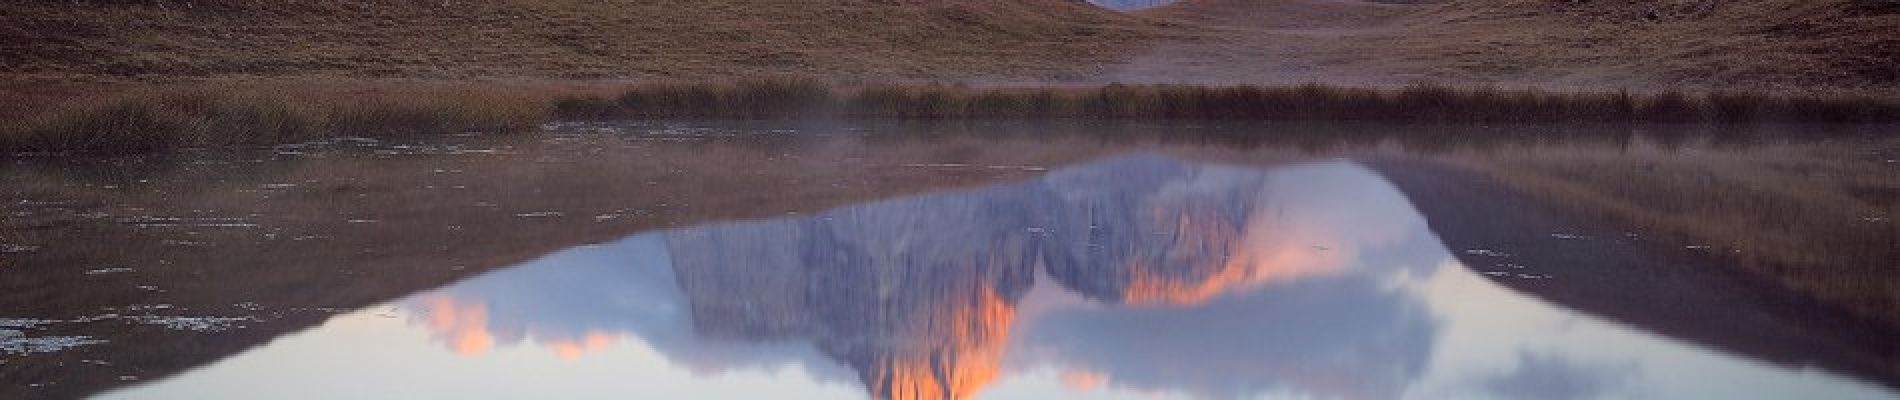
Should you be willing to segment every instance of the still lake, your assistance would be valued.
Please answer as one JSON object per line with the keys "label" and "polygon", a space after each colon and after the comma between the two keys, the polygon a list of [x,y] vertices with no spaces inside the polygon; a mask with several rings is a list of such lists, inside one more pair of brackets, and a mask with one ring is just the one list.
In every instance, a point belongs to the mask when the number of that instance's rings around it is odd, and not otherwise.
{"label": "still lake", "polygon": [[[1737,265],[1809,262],[1857,271],[1893,260],[1894,204],[1900,147],[1889,132],[1711,134],[1706,127],[1594,128],[1289,125],[681,123],[555,123],[532,135],[464,135],[400,140],[340,139],[248,149],[193,149],[161,156],[101,159],[15,154],[0,173],[0,398],[217,399],[306,398],[960,398],[1889,399],[1900,397],[1900,345],[1877,307],[1842,305],[1857,285],[1831,291],[1818,277],[1780,280]],[[1783,178],[1764,172],[1727,176],[1760,165],[1814,182],[1838,179],[1843,197],[1802,196],[1811,203],[1677,204],[1665,216],[1734,215],[1814,208],[1844,212],[1803,218],[1837,236],[1823,244],[1727,227],[1719,217],[1687,226],[1578,194],[1674,192],[1589,172],[1629,170],[1715,189]]]}

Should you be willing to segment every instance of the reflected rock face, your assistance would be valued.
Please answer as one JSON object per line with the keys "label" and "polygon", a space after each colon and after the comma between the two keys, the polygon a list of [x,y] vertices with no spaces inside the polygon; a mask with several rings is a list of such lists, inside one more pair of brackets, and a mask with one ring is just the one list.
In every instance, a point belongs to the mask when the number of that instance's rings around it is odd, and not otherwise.
{"label": "reflected rock face", "polygon": [[1034,182],[867,204],[804,217],[687,229],[666,233],[668,252],[691,309],[694,330],[700,334],[746,340],[811,339],[824,353],[854,368],[867,389],[880,398],[966,398],[997,377],[1018,306],[1040,267],[1062,287],[1102,303],[1140,305],[1193,305],[1246,285],[1307,275],[1334,266],[1315,262],[1305,241],[1290,251],[1284,238],[1298,235],[1264,233],[1283,221],[1253,218],[1264,205],[1269,175],[1260,171],[1190,165],[1156,156],[1135,156],[1059,171]]}
{"label": "reflected rock face", "polygon": [[[799,350],[765,349],[804,342],[819,355],[849,369],[825,379],[855,380],[878,399],[954,399],[971,397],[1011,369],[1054,367],[1070,371],[1065,381],[1078,387],[1111,385],[1154,392],[1177,391],[1213,397],[1237,397],[1273,390],[1289,378],[1309,392],[1367,398],[1387,395],[1422,364],[1433,325],[1396,294],[1354,279],[1318,288],[1241,291],[1282,281],[1341,274],[1364,236],[1379,238],[1384,215],[1344,229],[1335,220],[1364,213],[1326,216],[1314,202],[1337,197],[1312,184],[1330,178],[1365,182],[1368,173],[1344,163],[1302,168],[1317,177],[1276,178],[1271,171],[1192,165],[1159,156],[1131,156],[1060,170],[1034,181],[864,204],[809,216],[685,228],[562,253],[407,300],[443,347],[475,356],[494,346],[532,341],[567,360],[633,335],[673,360],[704,373],[792,364],[826,373],[825,362]],[[1012,333],[1038,276],[1077,302],[1111,307],[1061,310],[1042,305],[1038,331]],[[1012,345],[1035,350],[1041,358],[1014,361],[1005,353]],[[1277,340],[1290,346],[1253,346],[1255,340]],[[1341,308],[1355,313],[1309,313],[1318,308]],[[1142,327],[1181,330],[1160,337]],[[1372,383],[1353,374],[1379,370]],[[1329,178],[1327,170],[1357,175]]]}
{"label": "reflected rock face", "polygon": [[[1188,164],[1158,156],[1131,156],[1060,170],[1037,180],[974,190],[881,201],[806,216],[679,229],[553,255],[539,262],[564,271],[507,270],[409,301],[429,313],[419,319],[446,348],[475,355],[498,343],[533,341],[566,359],[612,344],[620,331],[638,337],[675,360],[705,373],[790,363],[823,370],[803,352],[761,351],[760,344],[806,343],[824,358],[844,365],[855,380],[879,399],[951,399],[971,397],[1011,369],[1051,367],[1070,371],[1065,381],[1077,387],[1112,386],[1155,392],[1185,392],[1210,397],[1240,397],[1294,385],[1309,393],[1354,397],[1388,397],[1421,368],[1434,327],[1417,305],[1359,278],[1321,285],[1249,290],[1308,277],[1341,276],[1357,254],[1390,248],[1397,239],[1428,237],[1387,227],[1420,228],[1415,216],[1332,210],[1341,198],[1403,199],[1394,193],[1365,197],[1347,182],[1378,182],[1362,169],[1341,163],[1295,168],[1293,173]],[[528,302],[559,302],[563,310],[600,309],[602,319],[524,321],[532,311],[496,313],[504,305],[456,301],[538,290],[564,294]],[[1038,305],[1037,331],[1013,333],[1038,276],[1062,294],[1095,308],[1067,309]],[[525,280],[559,282],[562,288],[505,288]],[[1013,346],[1034,351],[1038,358],[1013,361],[1005,352]],[[784,354],[777,358],[732,357],[747,354]],[[588,261],[597,257],[634,259],[626,262]]]}
{"label": "reflected rock face", "polygon": [[1043,185],[1053,197],[1043,209],[1053,234],[1042,245],[1043,259],[1053,277],[1085,296],[1111,302],[1151,303],[1190,302],[1207,297],[1247,275],[1236,257],[1247,218],[1255,205],[1265,175],[1255,172],[1212,167],[1193,167],[1160,157],[1135,157],[1100,162],[1093,168],[1058,171],[1045,178]]}
{"label": "reflected rock face", "polygon": [[833,211],[818,216],[681,230],[665,234],[673,267],[691,305],[694,331],[713,336],[747,340],[810,339],[825,353],[854,367],[870,391],[887,398],[963,398],[995,378],[1014,314],[1013,305],[1031,283],[1038,241],[1023,227],[1032,215],[1023,206],[1033,196],[1013,186],[973,192],[886,202]]}

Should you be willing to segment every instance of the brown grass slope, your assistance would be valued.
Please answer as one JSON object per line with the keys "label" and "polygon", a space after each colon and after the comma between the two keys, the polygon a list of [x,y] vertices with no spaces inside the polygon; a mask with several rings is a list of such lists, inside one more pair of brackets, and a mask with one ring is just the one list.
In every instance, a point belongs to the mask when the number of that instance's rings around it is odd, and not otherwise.
{"label": "brown grass slope", "polygon": [[1399,85],[1424,80],[1456,84],[1534,85],[1555,89],[1649,87],[1897,92],[1900,77],[1900,2],[1885,0],[1193,0],[1125,15],[1072,0],[712,0],[685,2],[549,0],[350,1],[338,0],[5,0],[0,11],[0,83],[251,78],[647,80],[796,75],[846,80],[1091,81],[1194,83],[1305,83]]}
{"label": "brown grass slope", "polygon": [[1196,39],[1175,47],[1214,47],[1200,53],[1218,55],[1253,54],[1251,59],[1210,66],[1174,64],[1181,75],[1222,80],[1235,76],[1260,76],[1383,84],[1427,80],[1457,83],[1532,84],[1549,87],[1645,87],[1868,90],[1889,92],[1900,85],[1900,18],[1900,2],[1883,0],[1456,0],[1436,2],[1376,2],[1352,0],[1191,0],[1146,12],[1147,16],[1190,24],[1204,24],[1219,32],[1214,39]]}
{"label": "brown grass slope", "polygon": [[[1900,2],[1881,0],[1651,0],[1643,1],[1457,0],[1413,23],[1425,26],[1425,39],[1467,37],[1466,43],[1488,43],[1491,57],[1525,60],[1524,67],[1569,68],[1579,70],[1577,77],[1632,75],[1648,76],[1659,82],[1739,87],[1763,80],[1788,85],[1894,85],[1900,78]],[[1434,50],[1450,55],[1443,47]]]}
{"label": "brown grass slope", "polygon": [[1181,0],[1166,6],[1142,12],[1148,16],[1185,21],[1193,21],[1202,26],[1223,27],[1277,28],[1346,27],[1365,27],[1388,23],[1392,19],[1417,10],[1402,4],[1353,0]]}
{"label": "brown grass slope", "polygon": [[1026,79],[1049,79],[1086,73],[1089,65],[1112,61],[1123,47],[1154,34],[1155,26],[1143,20],[1070,0],[712,0],[665,2],[633,0],[476,0],[367,2],[336,0],[122,0],[30,1],[8,0],[0,14],[0,74],[49,80],[142,78],[280,76],[444,78],[692,78],[763,74],[866,77],[886,79],[940,79],[1007,73]]}

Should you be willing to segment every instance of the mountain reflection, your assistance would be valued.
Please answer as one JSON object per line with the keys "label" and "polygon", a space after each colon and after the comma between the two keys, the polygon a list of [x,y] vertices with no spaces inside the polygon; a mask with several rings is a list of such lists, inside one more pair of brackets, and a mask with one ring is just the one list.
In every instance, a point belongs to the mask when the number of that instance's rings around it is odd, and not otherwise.
{"label": "mountain reflection", "polygon": [[[1380,215],[1379,209],[1405,210],[1397,193],[1356,193],[1378,179],[1347,163],[1297,167],[1278,172],[1187,164],[1156,156],[1122,158],[1058,172],[1028,183],[866,204],[806,217],[717,225],[638,236],[607,245],[572,250],[404,301],[435,339],[455,353],[478,354],[499,342],[506,346],[530,341],[568,359],[631,335],[701,372],[748,367],[747,363],[813,362],[813,360],[731,359],[706,353],[723,353],[722,344],[808,342],[824,356],[848,366],[873,396],[896,399],[968,398],[1001,376],[1013,329],[1039,270],[1064,289],[1098,304],[1130,307],[1073,309],[1043,314],[1038,328],[1013,345],[1035,350],[1041,357],[1022,360],[1090,372],[1070,378],[1079,383],[1234,397],[1272,388],[1283,378],[1322,394],[1390,395],[1410,374],[1416,374],[1433,325],[1418,307],[1365,279],[1332,279],[1326,284],[1249,290],[1312,277],[1342,277],[1361,252],[1386,250],[1422,226],[1414,215]],[[1368,204],[1342,208],[1336,201],[1398,201],[1400,208]],[[1268,340],[1288,346],[1262,346],[1253,343]]]}
{"label": "mountain reflection", "polygon": [[[539,397],[616,397],[644,393],[659,397],[799,397],[761,383],[694,382],[761,375],[853,390],[888,399],[1027,398],[1091,396],[1367,398],[1887,398],[1887,391],[1815,371],[1764,365],[1564,310],[1507,290],[1459,265],[1401,193],[1377,174],[1350,162],[1329,162],[1263,169],[1192,164],[1141,154],[1057,170],[1033,181],[862,204],[817,214],[653,232],[564,251],[401,300],[394,311],[409,331],[426,331],[427,355],[409,346],[351,368],[370,369],[345,385],[261,381],[256,397],[286,397],[279,387],[324,387],[330,396],[349,397],[339,387],[381,388],[386,393],[442,393],[444,397],[491,397],[502,382],[413,383],[373,370],[429,365],[503,377],[585,375],[562,364],[652,356],[665,360],[661,371],[635,361],[606,369],[617,375],[588,390],[529,380]],[[300,357],[368,346],[346,326],[326,326],[183,376],[128,392],[138,398],[190,398],[201,385],[238,381],[246,365],[310,365]],[[271,379],[327,379],[324,374],[273,374]],[[376,319],[357,315],[331,325],[374,324]],[[451,363],[432,358],[446,350],[460,358]],[[668,370],[690,371],[692,379],[667,377]],[[552,356],[522,357],[520,348]],[[712,389],[746,391],[707,396]]]}

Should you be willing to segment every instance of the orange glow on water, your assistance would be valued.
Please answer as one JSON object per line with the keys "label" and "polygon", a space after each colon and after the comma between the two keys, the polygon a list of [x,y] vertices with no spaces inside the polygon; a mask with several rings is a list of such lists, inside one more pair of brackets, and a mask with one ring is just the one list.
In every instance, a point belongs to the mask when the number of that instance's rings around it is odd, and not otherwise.
{"label": "orange glow on water", "polygon": [[[488,306],[484,303],[473,301],[464,301],[448,295],[434,295],[421,302],[422,306],[423,322],[433,339],[443,344],[451,352],[466,356],[479,356],[492,351],[497,345],[497,338],[492,332]],[[590,331],[585,334],[575,338],[542,336],[536,339],[537,344],[547,349],[561,359],[574,360],[587,353],[608,347],[617,341],[618,336],[608,332]]]}
{"label": "orange glow on water", "polygon": [[456,299],[446,296],[435,296],[424,302],[427,326],[436,340],[444,342],[453,353],[472,356],[483,354],[492,349],[495,343],[494,337],[488,330],[489,317],[486,305],[478,303],[460,303]]}
{"label": "orange glow on water", "polygon": [[1097,372],[1082,370],[1065,370],[1060,373],[1059,380],[1063,386],[1069,389],[1077,391],[1091,391],[1098,390],[1107,385],[1108,380],[1107,376]]}
{"label": "orange glow on water", "polygon": [[1002,355],[1015,314],[1014,307],[986,287],[969,303],[940,308],[941,312],[923,314],[921,339],[938,341],[924,348],[902,350],[881,359],[866,372],[867,382],[874,396],[896,400],[967,399],[1000,376]]}
{"label": "orange glow on water", "polygon": [[616,341],[617,337],[608,333],[595,331],[586,334],[578,340],[565,338],[548,340],[542,344],[553,352],[560,358],[566,360],[575,360],[587,353],[605,348],[611,345]]}
{"label": "orange glow on water", "polygon": [[1130,280],[1122,293],[1127,304],[1149,305],[1190,305],[1202,303],[1221,294],[1266,283],[1292,280],[1339,270],[1352,250],[1339,245],[1345,241],[1329,230],[1255,217],[1244,227],[1236,226],[1211,213],[1183,212],[1175,218],[1175,246],[1221,256],[1222,261],[1198,277],[1186,272],[1210,267],[1201,265],[1132,265]]}

